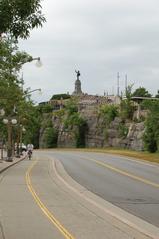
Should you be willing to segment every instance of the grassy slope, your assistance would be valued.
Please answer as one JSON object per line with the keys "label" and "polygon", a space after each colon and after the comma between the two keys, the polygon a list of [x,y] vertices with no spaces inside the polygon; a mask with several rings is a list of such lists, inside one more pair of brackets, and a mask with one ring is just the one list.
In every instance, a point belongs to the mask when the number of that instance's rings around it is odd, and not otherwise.
{"label": "grassy slope", "polygon": [[135,158],[145,160],[152,162],[154,162],[159,163],[159,153],[155,153],[141,152],[129,150],[119,149],[114,148],[110,148],[102,149],[94,148],[92,149],[82,149],[85,151],[90,151],[97,152],[108,153],[113,154],[122,155]]}
{"label": "grassy slope", "polygon": [[84,148],[80,149],[74,148],[57,148],[54,150],[73,150],[91,152],[97,152],[113,154],[126,156],[138,159],[146,160],[147,161],[159,163],[159,153],[155,153],[141,152],[131,150],[127,150],[115,148],[102,148],[104,149],[98,148]]}

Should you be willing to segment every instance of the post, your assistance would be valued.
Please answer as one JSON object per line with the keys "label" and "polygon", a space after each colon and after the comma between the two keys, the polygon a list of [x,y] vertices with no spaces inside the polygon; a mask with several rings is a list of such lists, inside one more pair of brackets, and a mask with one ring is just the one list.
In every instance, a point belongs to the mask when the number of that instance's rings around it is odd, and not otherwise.
{"label": "post", "polygon": [[4,161],[3,160],[3,138],[1,141],[1,157],[0,162]]}
{"label": "post", "polygon": [[7,126],[8,136],[8,140],[7,155],[7,160],[5,161],[12,162],[13,161],[12,156],[12,127],[11,122],[9,119]]}
{"label": "post", "polygon": [[20,129],[20,155],[22,155],[22,126]]}
{"label": "post", "polygon": [[[17,137],[17,141],[16,144],[17,142],[16,147],[16,157],[18,157],[19,159],[20,155],[20,147],[19,149],[20,145],[20,128],[19,128]],[[20,126],[19,125],[19,127],[20,127]]]}

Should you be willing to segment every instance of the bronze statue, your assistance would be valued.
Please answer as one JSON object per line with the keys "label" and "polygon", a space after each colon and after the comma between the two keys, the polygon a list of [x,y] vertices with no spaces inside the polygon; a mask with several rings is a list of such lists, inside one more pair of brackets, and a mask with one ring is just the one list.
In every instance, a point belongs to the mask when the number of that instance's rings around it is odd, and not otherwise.
{"label": "bronze statue", "polygon": [[79,69],[77,72],[75,69],[75,71],[77,75],[77,80],[79,80],[80,73]]}

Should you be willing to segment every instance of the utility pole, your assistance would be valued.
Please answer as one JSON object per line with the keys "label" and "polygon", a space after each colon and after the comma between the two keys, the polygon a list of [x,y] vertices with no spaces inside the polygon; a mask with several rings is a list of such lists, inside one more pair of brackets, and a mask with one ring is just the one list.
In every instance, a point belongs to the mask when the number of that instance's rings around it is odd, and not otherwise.
{"label": "utility pole", "polygon": [[118,71],[117,76],[117,96],[119,96],[119,81],[120,75]]}
{"label": "utility pole", "polygon": [[125,76],[125,97],[127,93],[127,73]]}

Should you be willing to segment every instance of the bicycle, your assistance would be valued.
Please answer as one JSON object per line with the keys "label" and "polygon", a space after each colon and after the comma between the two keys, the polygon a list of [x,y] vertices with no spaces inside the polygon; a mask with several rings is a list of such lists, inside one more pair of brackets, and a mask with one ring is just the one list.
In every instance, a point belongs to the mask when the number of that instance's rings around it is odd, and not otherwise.
{"label": "bicycle", "polygon": [[30,149],[27,153],[29,161],[30,159],[31,161],[32,155],[32,151]]}

